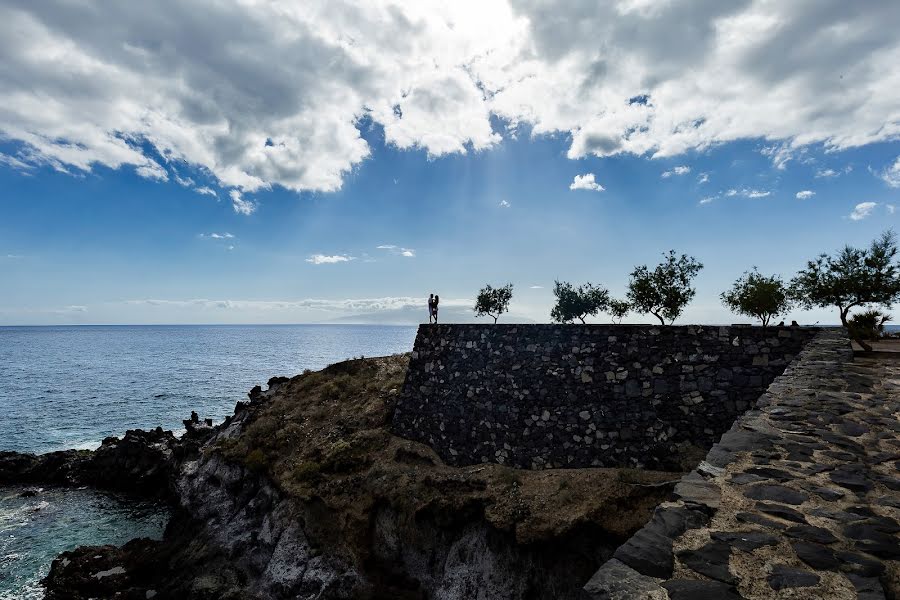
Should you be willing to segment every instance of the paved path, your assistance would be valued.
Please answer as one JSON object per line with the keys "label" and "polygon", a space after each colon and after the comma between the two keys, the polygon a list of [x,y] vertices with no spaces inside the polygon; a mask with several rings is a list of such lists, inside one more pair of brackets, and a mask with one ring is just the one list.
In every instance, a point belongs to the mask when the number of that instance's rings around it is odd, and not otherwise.
{"label": "paved path", "polygon": [[900,597],[900,361],[853,359],[848,339],[839,331],[823,331],[764,393],[757,408],[745,414],[711,451],[699,468],[686,476],[676,488],[677,501],[659,506],[651,522],[621,547],[584,588],[590,598],[673,600],[792,598],[862,599],[871,600]]}

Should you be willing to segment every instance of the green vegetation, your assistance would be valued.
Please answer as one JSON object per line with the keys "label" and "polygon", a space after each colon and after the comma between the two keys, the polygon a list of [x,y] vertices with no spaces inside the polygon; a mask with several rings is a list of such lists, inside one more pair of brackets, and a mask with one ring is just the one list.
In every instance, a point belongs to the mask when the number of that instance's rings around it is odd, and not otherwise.
{"label": "green vegetation", "polygon": [[608,303],[607,312],[612,316],[613,320],[616,324],[620,324],[623,318],[627,316],[631,309],[630,303],[624,299],[611,298]]}
{"label": "green vegetation", "polygon": [[704,266],[695,259],[683,254],[678,258],[674,250],[670,250],[667,254],[663,254],[664,260],[651,271],[646,265],[637,266],[632,273],[628,288],[627,296],[633,310],[641,314],[651,314],[658,318],[664,326],[667,319],[671,323],[679,317],[696,292],[690,283]]}
{"label": "green vegetation", "polygon": [[896,236],[891,230],[885,232],[866,249],[858,249],[848,245],[834,255],[822,254],[807,264],[791,282],[791,295],[805,308],[835,306],[839,311],[842,326],[849,327],[848,316],[852,308],[865,305],[880,305],[888,308],[900,299],[900,263],[894,262],[898,252]]}
{"label": "green vegetation", "polygon": [[571,283],[555,281],[554,294],[557,299],[556,304],[551,312],[551,318],[555,321],[561,323],[569,323],[578,318],[583,325],[586,316],[594,316],[607,308],[609,301],[609,293],[605,288],[588,283],[575,288]]}
{"label": "green vegetation", "polygon": [[787,312],[790,308],[792,303],[789,297],[789,291],[780,277],[776,275],[768,276],[762,276],[754,266],[752,271],[746,272],[736,281],[731,289],[721,294],[721,298],[724,304],[735,313],[758,318],[765,329],[773,317]]}
{"label": "green vegetation", "polygon": [[513,286],[511,283],[501,287],[493,288],[490,284],[481,289],[477,297],[474,309],[477,317],[488,316],[493,317],[495,325],[501,313],[508,312],[508,308],[513,292]]}
{"label": "green vegetation", "polygon": [[853,315],[848,321],[848,328],[850,335],[862,345],[864,349],[870,350],[872,348],[862,342],[868,341],[876,341],[884,336],[884,325],[892,320],[892,316],[879,310],[870,309]]}

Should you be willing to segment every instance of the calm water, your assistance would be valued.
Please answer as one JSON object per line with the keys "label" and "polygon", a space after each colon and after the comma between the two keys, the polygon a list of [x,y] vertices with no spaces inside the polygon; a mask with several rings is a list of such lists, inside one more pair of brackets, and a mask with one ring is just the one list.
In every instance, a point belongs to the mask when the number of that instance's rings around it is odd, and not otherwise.
{"label": "calm water", "polygon": [[245,398],[250,388],[277,375],[294,375],[307,368],[316,370],[336,361],[361,355],[376,356],[412,350],[415,327],[319,325],[294,326],[109,326],[67,327],[0,327],[0,450],[43,452],[68,448],[95,448],[105,436],[123,434],[126,429],[162,427],[179,431],[192,410],[218,421],[233,412],[235,402]]}
{"label": "calm water", "polygon": [[[161,426],[178,431],[192,410],[217,422],[233,412],[235,401],[245,399],[250,388],[276,375],[292,375],[355,356],[377,356],[412,350],[416,327],[307,325],[301,326],[162,326],[0,327],[0,450],[43,452],[68,448],[95,448],[105,436],[122,434],[127,429]],[[159,537],[165,522],[165,511],[151,504],[137,504],[88,490],[46,490],[34,498],[20,498],[17,490],[0,488],[0,600],[41,598],[39,579],[45,575],[53,558],[61,552],[85,544],[120,544],[136,536]]]}

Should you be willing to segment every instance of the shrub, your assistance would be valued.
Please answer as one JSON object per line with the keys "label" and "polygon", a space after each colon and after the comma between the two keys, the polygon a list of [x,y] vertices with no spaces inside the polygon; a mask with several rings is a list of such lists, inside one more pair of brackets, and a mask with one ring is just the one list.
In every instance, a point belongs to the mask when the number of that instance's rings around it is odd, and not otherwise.
{"label": "shrub", "polygon": [[885,323],[892,321],[892,316],[877,310],[871,309],[860,313],[855,314],[848,322],[848,329],[852,337],[858,341],[874,341],[884,336]]}

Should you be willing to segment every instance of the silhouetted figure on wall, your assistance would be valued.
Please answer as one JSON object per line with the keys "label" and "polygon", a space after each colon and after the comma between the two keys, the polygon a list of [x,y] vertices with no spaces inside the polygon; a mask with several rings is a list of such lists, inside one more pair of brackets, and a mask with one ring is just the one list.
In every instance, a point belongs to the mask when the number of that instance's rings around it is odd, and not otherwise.
{"label": "silhouetted figure on wall", "polygon": [[435,314],[434,294],[429,294],[428,304],[429,324],[431,324]]}
{"label": "silhouetted figure on wall", "polygon": [[434,323],[437,324],[438,320],[439,298],[438,294],[434,296],[433,305],[433,310],[432,312],[434,320]]}

